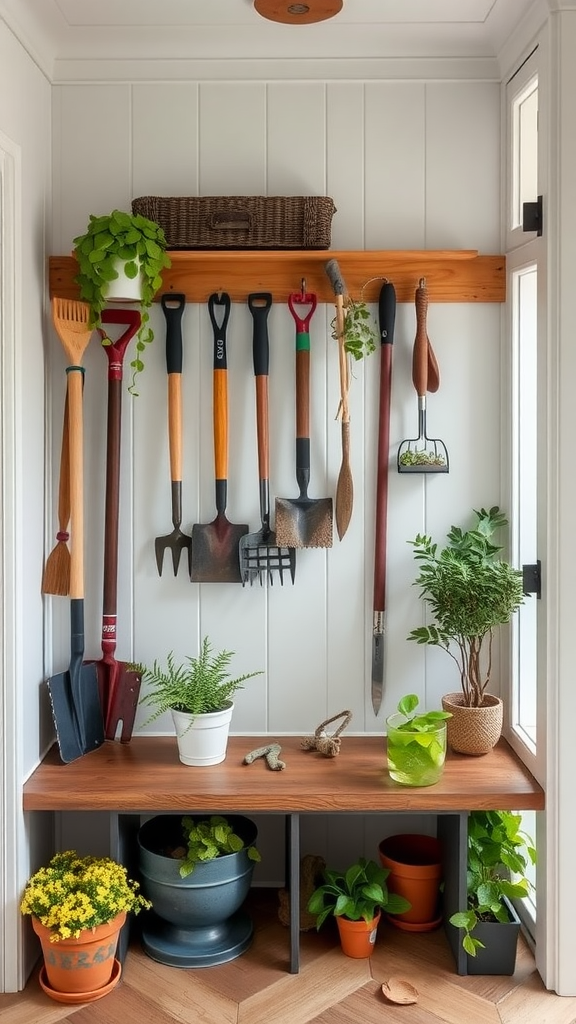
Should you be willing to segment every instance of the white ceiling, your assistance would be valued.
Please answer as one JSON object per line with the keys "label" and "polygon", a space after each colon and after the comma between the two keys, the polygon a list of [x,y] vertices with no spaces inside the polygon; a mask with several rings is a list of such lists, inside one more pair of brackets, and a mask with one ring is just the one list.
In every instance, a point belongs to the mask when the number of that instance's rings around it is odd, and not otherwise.
{"label": "white ceiling", "polygon": [[0,13],[31,52],[50,58],[54,67],[65,61],[156,60],[256,59],[433,58],[496,58],[511,34],[538,0],[344,0],[343,10],[329,21],[310,25],[282,25],[265,20],[255,12],[252,0],[0,0]]}

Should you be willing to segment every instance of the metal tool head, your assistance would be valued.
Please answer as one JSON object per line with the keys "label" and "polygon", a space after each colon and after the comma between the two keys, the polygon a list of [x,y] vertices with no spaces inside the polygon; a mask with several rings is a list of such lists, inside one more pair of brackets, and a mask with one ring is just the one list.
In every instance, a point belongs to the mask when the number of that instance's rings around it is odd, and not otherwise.
{"label": "metal tool head", "polygon": [[275,573],[279,576],[281,585],[283,585],[285,573],[289,573],[292,584],[295,578],[296,553],[294,548],[277,546],[275,533],[261,529],[260,531],[246,535],[241,538],[239,547],[240,567],[243,585],[257,581],[263,586],[266,581],[273,586]]}
{"label": "metal tool head", "polygon": [[104,741],[104,728],[100,701],[96,668],[94,664],[82,664],[79,671],[78,686],[75,690],[72,684],[72,674],[69,670],[50,677],[47,682],[53,718],[61,760],[65,763],[70,763],[102,745]]}
{"label": "metal tool head", "polygon": [[185,549],[188,553],[188,571],[190,575],[192,567],[192,556],[191,552],[192,542],[192,538],[184,534],[178,526],[171,533],[163,537],[158,537],[154,540],[156,561],[159,575],[162,576],[164,556],[166,549],[171,550],[174,576],[178,574],[181,555]]}
{"label": "metal tool head", "polygon": [[277,543],[282,547],[295,548],[324,548],[331,547],[333,543],[333,503],[331,498],[312,499],[299,497],[294,499],[276,498],[275,505],[275,515]]}
{"label": "metal tool head", "polygon": [[209,525],[195,524],[192,529],[191,566],[190,578],[192,582],[241,583],[242,579],[240,570],[239,547],[242,537],[248,533],[249,528],[248,524],[232,524],[220,513]]}

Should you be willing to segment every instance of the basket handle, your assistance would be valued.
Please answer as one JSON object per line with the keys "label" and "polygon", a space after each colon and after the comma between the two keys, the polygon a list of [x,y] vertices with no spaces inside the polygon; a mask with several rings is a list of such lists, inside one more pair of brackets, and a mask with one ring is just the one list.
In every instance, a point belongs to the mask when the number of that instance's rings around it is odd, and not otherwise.
{"label": "basket handle", "polygon": [[253,218],[252,213],[248,210],[237,209],[225,212],[216,213],[212,213],[208,219],[208,226],[210,230],[217,231],[235,230],[240,231],[248,231],[252,229]]}

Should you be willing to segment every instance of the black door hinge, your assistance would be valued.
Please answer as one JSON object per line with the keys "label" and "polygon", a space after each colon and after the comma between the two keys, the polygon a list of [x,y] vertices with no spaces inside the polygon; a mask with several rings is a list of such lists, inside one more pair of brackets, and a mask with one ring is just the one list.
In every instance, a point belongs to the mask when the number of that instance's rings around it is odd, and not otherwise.
{"label": "black door hinge", "polygon": [[525,202],[522,206],[522,230],[525,232],[535,232],[540,237],[543,232],[543,207],[542,196],[539,196],[536,202]]}
{"label": "black door hinge", "polygon": [[538,600],[541,598],[541,563],[539,559],[535,564],[522,564],[523,584],[523,591],[525,595],[535,594]]}

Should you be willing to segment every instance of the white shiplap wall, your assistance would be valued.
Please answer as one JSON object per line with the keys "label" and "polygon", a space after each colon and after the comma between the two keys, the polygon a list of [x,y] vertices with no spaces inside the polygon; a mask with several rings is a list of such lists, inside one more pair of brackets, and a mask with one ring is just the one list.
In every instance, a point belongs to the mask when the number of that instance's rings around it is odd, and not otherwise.
{"label": "white shiplap wall", "polygon": [[[429,334],[441,366],[441,390],[428,401],[429,433],[444,438],[450,454],[451,473],[435,477],[397,475],[394,464],[398,442],[416,432],[417,404],[409,375],[415,323],[413,306],[398,307],[394,353],[388,543],[388,631],[385,698],[380,718],[374,718],[370,698],[371,620],[379,354],[355,368],[351,395],[354,514],[348,534],[330,550],[298,551],[296,584],[270,588],[189,583],[183,563],[176,580],[167,564],[161,579],[156,570],[152,540],[170,529],[163,316],[158,306],[152,311],[157,340],[148,352],[138,400],[124,392],[123,461],[118,658],[149,662],[173,649],[179,657],[196,653],[202,634],[237,652],[237,670],[265,669],[238,695],[233,732],[308,733],[326,716],[347,707],[354,711],[352,731],[382,733],[383,719],[404,692],[417,691],[429,707],[457,683],[447,658],[407,643],[404,637],[422,616],[409,540],[424,529],[441,538],[452,522],[465,521],[472,507],[500,500],[500,309],[498,305],[430,304]],[[54,213],[51,252],[67,252],[90,214],[129,207],[132,197],[144,194],[330,194],[337,206],[332,235],[333,248],[476,248],[485,253],[499,251],[499,86],[490,82],[263,82],[253,81],[70,85],[54,87]],[[189,305],[184,314],[184,529],[214,517],[211,399],[211,330],[206,307]],[[234,304],[229,324],[230,454],[228,518],[259,526],[250,314],[244,304]],[[87,656],[99,657],[101,604],[107,361],[94,342],[86,355],[86,534]],[[334,494],[340,461],[337,354],[328,329],[334,308],[321,305],[312,320],[312,497]],[[286,307],[276,304],[270,314],[271,495],[297,495],[294,473],[294,324]],[[65,359],[56,351],[53,358],[54,498],[56,489]],[[54,658],[67,650],[67,608],[57,602]],[[226,290],[226,280],[214,279],[214,288]]]}

